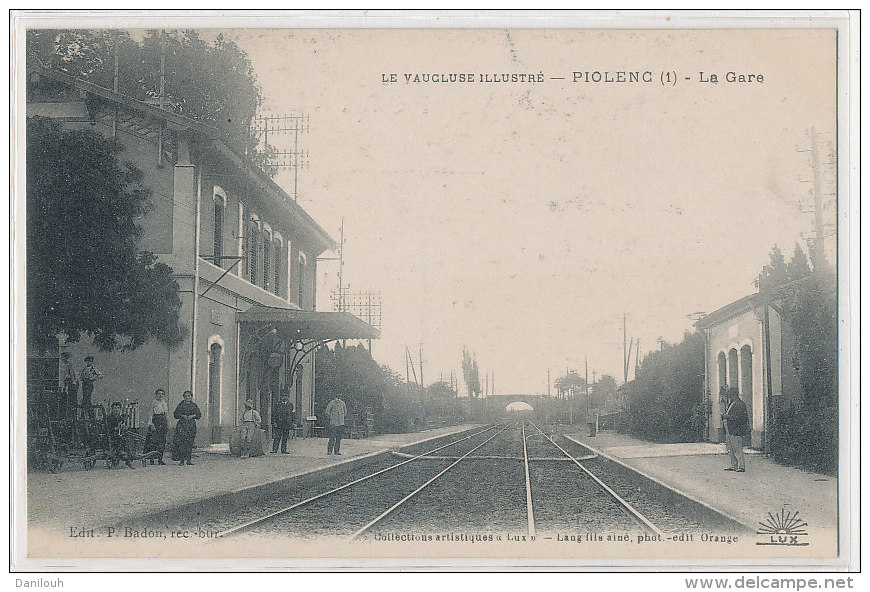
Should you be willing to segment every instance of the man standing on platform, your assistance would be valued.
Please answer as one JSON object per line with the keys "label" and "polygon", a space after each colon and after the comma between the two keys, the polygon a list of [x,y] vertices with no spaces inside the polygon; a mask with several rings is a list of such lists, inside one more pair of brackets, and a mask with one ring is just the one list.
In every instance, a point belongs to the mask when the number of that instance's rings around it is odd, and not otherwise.
{"label": "man standing on platform", "polygon": [[743,448],[744,437],[749,435],[749,420],[746,405],[739,396],[739,390],[732,387],[728,392],[729,402],[726,412],[723,417],[726,427],[726,440],[731,466],[724,470],[728,471],[745,472],[745,464]]}
{"label": "man standing on platform", "polygon": [[327,449],[327,455],[334,454],[341,455],[340,448],[341,440],[343,435],[347,410],[345,404],[338,393],[335,398],[330,401],[326,407],[325,412],[329,421],[329,437]]}
{"label": "man standing on platform", "polygon": [[98,370],[94,364],[94,356],[87,356],[85,359],[85,366],[81,372],[82,398],[81,406],[85,408],[85,412],[88,417],[92,417],[92,402],[91,398],[94,388],[94,383],[104,377],[103,373]]}
{"label": "man standing on platform", "polygon": [[75,410],[78,404],[78,398],[79,380],[78,375],[73,366],[69,352],[63,352],[61,355],[62,366],[61,373],[64,397],[61,403],[63,407],[62,411],[64,415],[71,415],[75,418]]}
{"label": "man standing on platform", "polygon": [[278,453],[279,443],[281,448],[281,453],[287,454],[287,443],[290,431],[293,427],[293,405],[289,400],[289,395],[285,390],[281,396],[279,401],[274,405],[272,416],[273,439],[272,454]]}

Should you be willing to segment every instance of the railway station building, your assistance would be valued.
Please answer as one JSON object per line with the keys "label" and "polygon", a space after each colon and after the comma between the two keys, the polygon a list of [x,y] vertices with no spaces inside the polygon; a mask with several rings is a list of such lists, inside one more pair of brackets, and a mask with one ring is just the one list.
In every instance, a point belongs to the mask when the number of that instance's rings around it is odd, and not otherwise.
{"label": "railway station building", "polygon": [[785,398],[799,396],[800,386],[792,360],[794,356],[794,334],[788,322],[784,320],[778,291],[774,291],[748,295],[721,308],[700,319],[695,326],[705,334],[705,396],[707,400],[707,426],[709,439],[714,442],[725,442],[725,431],[721,417],[725,410],[726,401],[725,390],[736,387],[747,408],[751,426],[750,447],[764,449],[767,444],[767,435],[772,416]]}
{"label": "railway station building", "polygon": [[173,269],[182,303],[180,318],[186,328],[184,342],[171,348],[153,340],[133,351],[100,352],[85,335],[79,343],[66,344],[63,335],[59,336],[57,353],[28,352],[28,390],[58,383],[60,353],[68,350],[78,371],[89,354],[106,377],[97,383],[93,403],[137,402],[147,424],[156,388],[165,388],[171,414],[185,390],[191,390],[203,415],[198,424],[197,445],[229,441],[246,399],[253,399],[268,430],[273,398],[289,390],[303,431],[313,424],[315,349],[337,339],[376,339],[378,331],[349,313],[316,311],[317,258],[336,244],[326,231],[264,172],[230,145],[217,128],[39,65],[28,65],[27,117],[50,117],[67,129],[93,130],[115,139],[125,147],[122,157],[144,173],[143,183],[151,192],[151,208],[141,221],[140,250],[148,250]]}

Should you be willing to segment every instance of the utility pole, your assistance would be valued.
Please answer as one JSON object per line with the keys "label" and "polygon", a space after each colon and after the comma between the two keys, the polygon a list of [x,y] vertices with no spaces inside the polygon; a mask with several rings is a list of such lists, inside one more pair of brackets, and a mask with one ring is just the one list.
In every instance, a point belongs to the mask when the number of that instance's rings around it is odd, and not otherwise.
{"label": "utility pole", "polygon": [[[585,399],[586,407],[587,421],[588,419],[589,405],[589,394],[588,371],[588,357],[584,356],[585,371],[584,382]],[[593,375],[594,377],[594,370]]]}
{"label": "utility pole", "polygon": [[409,363],[408,350],[406,345],[405,357],[406,371],[406,394],[408,399],[410,399],[410,384]]}
{"label": "utility pole", "polygon": [[550,385],[550,370],[548,367],[547,372],[547,396],[549,397],[551,396]]}
{"label": "utility pole", "polygon": [[422,342],[419,347],[420,376],[421,398],[421,403],[425,397],[425,390],[423,379],[423,353]]}
{"label": "utility pole", "polygon": [[[165,71],[166,55],[165,32],[161,32],[161,45],[160,68],[159,103],[159,109],[164,110],[165,92]],[[164,131],[164,120],[161,118],[158,137],[158,153],[157,166],[162,168],[163,137]]]}
{"label": "utility pole", "polygon": [[344,302],[343,275],[343,268],[344,262],[343,257],[344,235],[344,217],[342,217],[341,222],[340,233],[339,256],[339,270],[338,274],[339,280],[338,308],[340,313],[345,311]]}
{"label": "utility pole", "polygon": [[[372,294],[370,289],[367,295],[367,321],[370,326],[372,323],[372,317],[371,298]],[[368,340],[369,352],[371,355],[372,347],[372,339],[370,338]]]}
{"label": "utility pole", "polygon": [[629,359],[630,353],[626,349],[626,335],[627,331],[626,326],[626,315],[627,314],[623,313],[623,341],[624,363],[624,384],[628,382],[628,373]]}
{"label": "utility pole", "polygon": [[816,240],[816,253],[823,261],[825,258],[825,248],[824,227],[822,213],[823,208],[820,176],[819,167],[819,161],[816,131],[814,127],[810,130],[813,180],[814,206],[814,213]]}
{"label": "utility pole", "polygon": [[294,182],[293,197],[294,201],[298,201],[298,172],[300,168],[307,168],[309,153],[304,150],[300,151],[298,145],[299,133],[310,132],[310,116],[306,114],[292,114],[290,115],[266,116],[256,120],[260,125],[255,126],[256,131],[262,131],[264,140],[263,152],[267,160],[270,157],[268,139],[270,133],[289,132],[294,134],[294,148],[290,151],[276,151],[270,154],[278,159],[274,162],[266,161],[264,166],[279,168],[292,168],[294,173]]}

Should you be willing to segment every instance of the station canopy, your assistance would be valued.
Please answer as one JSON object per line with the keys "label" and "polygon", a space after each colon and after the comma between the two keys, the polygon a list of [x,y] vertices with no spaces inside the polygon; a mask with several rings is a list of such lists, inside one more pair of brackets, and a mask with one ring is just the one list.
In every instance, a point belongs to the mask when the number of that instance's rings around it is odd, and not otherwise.
{"label": "station canopy", "polygon": [[379,331],[350,313],[342,312],[313,311],[255,305],[246,311],[238,314],[237,319],[242,325],[255,330],[266,327],[275,329],[279,338],[289,341],[328,341],[340,339],[377,339],[380,335]]}

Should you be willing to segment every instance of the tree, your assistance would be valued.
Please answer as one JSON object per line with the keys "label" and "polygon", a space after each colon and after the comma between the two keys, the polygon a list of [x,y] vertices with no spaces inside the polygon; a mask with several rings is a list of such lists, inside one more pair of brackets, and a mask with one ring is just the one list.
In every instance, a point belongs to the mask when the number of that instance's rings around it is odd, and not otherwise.
{"label": "tree", "polygon": [[809,276],[812,272],[806,255],[798,243],[795,243],[795,248],[793,256],[787,266],[788,278],[790,282]]}
{"label": "tree", "polygon": [[462,365],[463,376],[468,390],[469,396],[475,398],[479,396],[481,392],[479,374],[476,360],[468,350],[467,347],[463,347],[461,367]]}
{"label": "tree", "polygon": [[617,383],[615,378],[608,374],[603,374],[590,391],[590,405],[603,411],[615,402],[617,387]]}
{"label": "tree", "polygon": [[789,271],[783,255],[778,246],[774,245],[769,255],[770,260],[769,264],[765,265],[757,279],[757,286],[760,291],[765,291],[773,289],[789,282]]}
{"label": "tree", "polygon": [[116,47],[119,60],[119,92],[139,100],[157,99],[160,95],[161,81],[161,57],[165,58],[164,94],[166,108],[221,129],[242,149],[247,149],[256,161],[255,143],[248,130],[261,102],[261,94],[249,58],[236,44],[221,34],[209,42],[192,30],[151,31],[140,41],[135,41],[126,31],[104,30],[29,30],[27,36],[28,59],[36,59],[44,65],[106,88],[113,88]]}
{"label": "tree", "polygon": [[660,442],[694,442],[697,436],[692,419],[700,403],[704,362],[704,334],[697,332],[685,334],[683,340],[677,344],[664,344],[662,350],[652,352],[645,357],[636,374],[636,378],[626,385],[628,393],[628,431],[638,437]]}
{"label": "tree", "polygon": [[570,370],[565,375],[558,378],[554,381],[554,385],[560,398],[568,398],[569,395],[575,395],[579,393],[584,393],[586,385],[585,378],[580,376],[576,370]]}
{"label": "tree", "polygon": [[[836,284],[832,272],[811,246],[812,270],[803,249],[796,243],[792,259],[785,267],[787,278],[783,281],[780,262],[782,257],[776,248],[771,252],[771,266],[765,266],[761,276],[776,277],[776,281],[763,284],[765,289],[777,288],[789,283],[788,288],[779,290],[775,295],[784,319],[792,329],[794,351],[790,366],[794,368],[800,387],[800,396],[780,399],[772,416],[769,439],[771,453],[778,461],[799,465],[807,469],[832,473],[836,473],[838,430],[837,405],[838,360]],[[766,273],[774,264],[779,271],[775,274]]]}
{"label": "tree", "polygon": [[53,121],[34,117],[27,122],[27,304],[28,340],[38,351],[47,351],[56,345],[57,335],[64,333],[68,342],[78,342],[82,334],[92,335],[94,344],[106,352],[119,347],[125,350],[135,349],[152,337],[172,347],[183,340],[183,329],[179,322],[180,301],[177,284],[171,276],[172,270],[148,252],[136,250],[141,230],[136,221],[148,210],[150,192],[142,184],[142,172],[120,160],[123,147],[90,130],[64,131]]}

